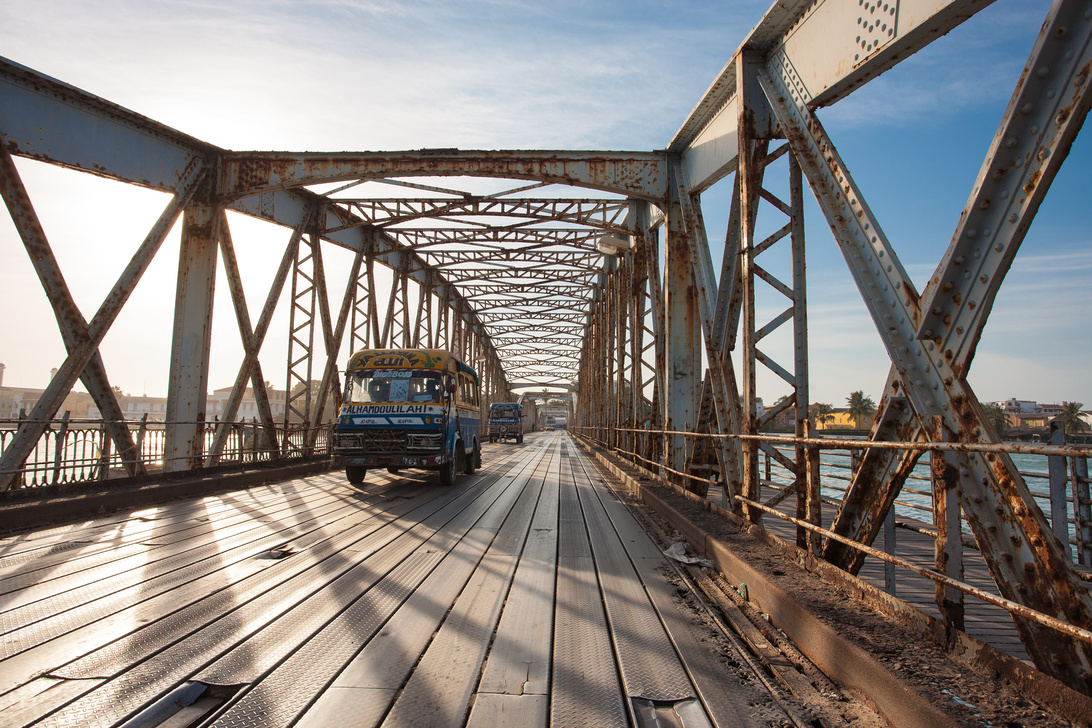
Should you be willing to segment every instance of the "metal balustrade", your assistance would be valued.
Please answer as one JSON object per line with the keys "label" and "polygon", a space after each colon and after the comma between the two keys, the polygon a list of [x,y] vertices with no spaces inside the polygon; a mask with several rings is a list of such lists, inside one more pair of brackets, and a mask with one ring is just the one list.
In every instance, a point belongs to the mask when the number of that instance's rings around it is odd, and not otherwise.
{"label": "metal balustrade", "polygon": [[[112,447],[110,435],[102,420],[62,418],[48,421],[31,455],[20,470],[3,472],[2,476],[15,475],[16,488],[27,489],[60,485],[75,485],[127,478],[122,456]],[[222,450],[217,460],[218,465],[286,462],[330,454],[329,424],[322,424],[313,429],[300,423],[275,427],[276,439],[271,441],[261,423],[254,421],[178,423],[196,425],[200,428],[204,454],[211,453],[219,431],[224,429]],[[165,453],[167,421],[145,419],[128,423],[146,472],[150,473],[163,472],[168,459]],[[25,420],[0,420],[0,455],[12,443],[20,428],[31,423]]]}

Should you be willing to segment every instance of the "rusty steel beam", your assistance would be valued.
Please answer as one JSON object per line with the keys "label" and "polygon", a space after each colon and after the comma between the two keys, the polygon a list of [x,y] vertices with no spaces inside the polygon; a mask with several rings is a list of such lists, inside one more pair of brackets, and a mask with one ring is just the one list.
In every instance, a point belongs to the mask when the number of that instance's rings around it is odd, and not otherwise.
{"label": "rusty steel beam", "polygon": [[[59,265],[12,159],[6,148],[0,142],[0,194],[3,198],[53,310],[67,350],[70,352],[78,346],[80,338],[87,329],[87,323],[71,295]],[[145,466],[108,378],[100,354],[95,352],[80,377],[98,407],[109,435],[118,451],[128,476],[144,475]]]}
{"label": "rusty steel beam", "polygon": [[236,417],[249,379],[262,423],[266,447],[277,452],[277,433],[258,356],[268,330],[276,304],[279,299],[307,221],[303,220],[293,233],[274,277],[256,328],[252,328],[226,214],[222,211],[220,225],[220,251],[244,350],[244,357],[225,405],[222,422],[217,431],[205,464],[210,467],[217,465],[230,431],[230,424]]}
{"label": "rusty steel beam", "polygon": [[178,472],[200,468],[204,459],[204,439],[211,344],[213,302],[217,268],[220,209],[214,201],[210,189],[206,188],[184,210],[178,268],[167,403],[165,413],[164,472]]}
{"label": "rusty steel beam", "polygon": [[[833,532],[864,544],[872,544],[883,528],[886,517],[906,480],[921,456],[920,450],[899,450],[867,449],[864,454],[844,496],[831,526]],[[879,404],[877,417],[869,437],[870,441],[901,442],[914,442],[923,438],[923,432],[917,415],[905,397],[901,395],[897,371],[893,370],[889,376],[887,386]],[[835,540],[827,540],[823,555],[826,560],[853,574],[857,574],[864,563],[864,554]]]}
{"label": "rusty steel beam", "polygon": [[81,334],[79,345],[71,351],[32,409],[28,419],[19,429],[0,459],[0,491],[11,489],[19,469],[36,446],[49,421],[57,411],[73,385],[97,352],[99,346],[177,219],[206,178],[207,167],[202,159],[195,158],[175,196],[168,204],[139,247],[87,326],[86,333]]}
{"label": "rusty steel beam", "polygon": [[[812,2],[808,0],[789,0],[774,4],[721,71],[667,146],[668,153],[681,156],[691,172],[691,192],[700,192],[734,171],[738,146],[741,88],[738,61],[745,50],[763,58],[775,52],[784,55],[803,103],[812,108],[832,104],[948,32],[993,1],[989,0],[901,0],[889,3],[863,2]],[[753,131],[767,137],[773,130],[773,119],[765,112],[753,118]],[[753,84],[754,77],[747,74],[743,77]]]}
{"label": "rusty steel beam", "polygon": [[122,107],[0,57],[0,134],[9,153],[172,194],[185,187],[193,166],[203,164],[222,150]]}
{"label": "rusty steel beam", "polygon": [[[919,417],[940,416],[959,442],[987,442],[992,435],[983,424],[985,416],[972,390],[934,343],[917,340],[917,329],[921,319],[917,292],[821,125],[793,88],[791,68],[784,54],[776,54],[759,74],[762,87],[812,186],[893,364],[898,369],[902,388]],[[1026,485],[1009,457],[973,453],[960,458],[969,475],[961,503],[1000,591],[1008,598],[1083,627],[1092,626],[1092,601],[1038,508],[1034,506]],[[1078,690],[1092,690],[1092,649],[1072,639],[1018,617],[1016,626],[1038,667]]]}
{"label": "rusty steel beam", "polygon": [[548,250],[565,247],[560,253],[601,255],[595,249],[596,242],[602,232],[588,229],[552,228],[466,227],[449,227],[387,228],[383,231],[404,246],[431,254],[456,256],[462,253],[474,254],[474,251],[444,249],[440,246],[456,243],[477,245],[497,256],[504,257],[511,246],[520,246],[516,250],[523,252],[539,249]]}
{"label": "rusty steel beam", "polygon": [[341,402],[341,389],[338,375],[339,353],[354,298],[356,282],[359,276],[364,257],[362,252],[358,252],[351,265],[336,324],[332,326],[325,283],[325,273],[320,263],[319,276],[322,329],[326,357],[316,405],[313,410],[309,425],[307,446],[309,450],[313,450],[317,441],[322,414],[328,397],[333,396],[335,417]]}
{"label": "rusty steel beam", "polygon": [[965,374],[1002,281],[1092,105],[1092,25],[1086,1],[1057,2],[1042,29],[996,133],[949,246],[923,294],[918,338],[932,341],[958,374]]}
{"label": "rusty steel beam", "polygon": [[499,198],[491,196],[466,196],[457,199],[443,198],[401,198],[379,199],[330,197],[332,202],[345,206],[362,218],[361,224],[372,224],[385,227],[423,218],[459,219],[463,217],[495,217],[518,218],[528,224],[535,222],[546,222],[585,226],[600,231],[628,233],[629,225],[625,218],[629,203],[623,199],[509,198]]}
{"label": "rusty steel beam", "polygon": [[[700,233],[692,217],[693,209],[688,195],[682,196],[677,193],[679,183],[677,179],[673,184],[667,207],[667,229],[663,300],[666,328],[663,334],[666,350],[666,388],[662,393],[664,429],[675,431],[692,430],[696,427],[702,378],[702,322],[700,302],[704,300],[705,292],[696,290],[693,275],[698,262],[694,252],[700,247],[691,239]],[[664,465],[676,471],[682,471],[685,465],[687,444],[683,435],[665,435]],[[675,165],[671,173],[677,177],[686,171],[679,165]]]}
{"label": "rusty steel beam", "polygon": [[[740,427],[739,394],[735,387],[734,373],[731,358],[723,356],[714,343],[715,300],[713,291],[717,290],[699,199],[687,191],[689,187],[686,168],[680,164],[673,168],[673,201],[680,211],[690,249],[692,279],[691,286],[699,318],[700,332],[704,340],[712,398],[712,410],[715,415],[715,424],[723,431],[738,432]],[[741,451],[738,443],[718,439],[714,446],[726,494],[737,495],[740,478]],[[696,418],[690,425],[696,430],[699,423]]]}
{"label": "rusty steel beam", "polygon": [[655,152],[592,152],[522,150],[516,151],[471,151],[452,149],[426,149],[410,151],[314,154],[283,152],[226,152],[221,157],[219,192],[229,199],[275,190],[346,180],[423,176],[462,176],[538,180],[551,183],[577,186],[651,200],[663,200],[667,187],[666,155]]}

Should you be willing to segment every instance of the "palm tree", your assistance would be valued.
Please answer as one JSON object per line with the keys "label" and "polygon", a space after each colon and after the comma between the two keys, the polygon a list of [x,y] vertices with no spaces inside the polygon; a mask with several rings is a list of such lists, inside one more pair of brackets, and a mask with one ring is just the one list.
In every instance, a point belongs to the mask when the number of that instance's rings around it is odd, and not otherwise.
{"label": "palm tree", "polygon": [[1068,402],[1063,402],[1063,406],[1061,412],[1057,417],[1062,421],[1066,434],[1074,434],[1089,429],[1089,425],[1081,418],[1081,409],[1084,403]]}
{"label": "palm tree", "polygon": [[811,406],[811,413],[815,423],[821,426],[833,421],[835,418],[832,405],[825,403],[816,403]]}
{"label": "palm tree", "polygon": [[996,404],[989,404],[984,406],[986,419],[992,426],[996,434],[1002,435],[1007,428],[1007,417],[1002,407]]}
{"label": "palm tree", "polygon": [[854,392],[847,398],[848,412],[853,417],[858,430],[863,429],[861,424],[862,418],[871,416],[875,412],[876,408],[874,401],[859,390]]}

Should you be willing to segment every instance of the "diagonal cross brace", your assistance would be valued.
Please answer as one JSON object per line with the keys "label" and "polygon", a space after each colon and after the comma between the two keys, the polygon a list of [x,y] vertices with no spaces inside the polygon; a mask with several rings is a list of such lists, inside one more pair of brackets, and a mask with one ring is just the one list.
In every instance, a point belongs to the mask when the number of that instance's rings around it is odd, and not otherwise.
{"label": "diagonal cross brace", "polygon": [[933,341],[956,372],[965,374],[1002,281],[1092,105],[1092,11],[1086,1],[1070,0],[1056,3],[1045,22],[1001,122],[949,246],[923,294],[918,338]]}
{"label": "diagonal cross brace", "polygon": [[[86,336],[87,323],[73,299],[29,196],[7,149],[0,145],[0,193],[3,197],[53,309],[67,350],[71,353]],[[128,476],[144,475],[145,467],[114,391],[111,387],[100,354],[96,350],[80,377],[99,409],[105,426],[120,455]]]}
{"label": "diagonal cross brace", "polygon": [[[1089,12],[1083,3],[1058,6],[1045,24],[992,143],[952,241],[922,296],[923,321],[918,328],[918,338],[931,339],[956,371],[966,373],[992,303],[1039,206],[1081,126],[1089,106]],[[833,531],[868,544],[875,538],[902,480],[892,487],[888,479],[901,469],[896,461],[901,456],[888,450],[869,450],[848,491]],[[874,432],[900,433],[902,441],[917,439],[920,428],[913,410],[905,406],[885,407],[882,401]],[[825,549],[827,559],[855,573],[863,560],[859,553],[831,540]],[[885,389],[885,401],[898,383],[898,371],[892,370]]]}
{"label": "diagonal cross brace", "polygon": [[164,210],[83,332],[79,332],[79,339],[33,408],[28,420],[20,428],[0,459],[0,491],[11,489],[15,474],[33,450],[48,425],[48,421],[57,411],[74,384],[97,353],[99,346],[184,208],[206,180],[208,165],[201,158],[193,158],[187,168],[181,172],[176,194]]}
{"label": "diagonal cross brace", "polygon": [[246,383],[249,378],[265,434],[265,445],[277,452],[276,429],[258,357],[266,335],[305,227],[309,224],[310,216],[305,214],[294,231],[270,288],[256,328],[252,328],[229,228],[226,213],[221,211],[220,246],[225,273],[235,310],[245,355],[225,407],[223,422],[218,430],[206,462],[206,466],[216,465],[222,454],[228,431],[228,423],[234,420],[246,388]]}
{"label": "diagonal cross brace", "polygon": [[[786,81],[790,73],[781,54],[775,54],[759,73],[760,83],[807,176],[899,377],[901,388],[919,418],[940,416],[958,442],[989,442],[982,409],[964,377],[958,375],[934,342],[919,342],[916,331],[921,320],[917,293],[820,123]],[[1092,626],[1092,605],[1086,588],[1076,574],[1010,458],[1003,454],[963,453],[962,461],[966,483],[962,505],[999,589],[1007,598],[1081,626]],[[1025,644],[1040,668],[1079,690],[1092,688],[1092,652],[1087,645],[1016,618]]]}

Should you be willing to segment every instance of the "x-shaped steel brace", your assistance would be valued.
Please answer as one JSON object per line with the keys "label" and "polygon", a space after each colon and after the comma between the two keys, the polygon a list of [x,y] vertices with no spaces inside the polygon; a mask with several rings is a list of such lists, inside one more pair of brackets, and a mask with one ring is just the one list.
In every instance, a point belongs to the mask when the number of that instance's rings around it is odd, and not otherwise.
{"label": "x-shaped steel brace", "polygon": [[[94,392],[108,385],[99,357],[99,346],[180,214],[206,179],[207,162],[195,157],[180,176],[176,195],[154,225],[89,323],[85,323],[69,294],[54,260],[49,275],[57,276],[52,284],[44,284],[52,302],[75,314],[65,316],[61,326],[68,354],[65,360],[0,458],[0,490],[10,489],[17,478],[16,474],[34,449],[75,382],[89,370],[88,377],[96,383]],[[3,182],[6,201],[10,190],[14,202],[22,188],[10,156],[5,149],[0,155],[4,161]],[[21,234],[31,229],[21,224]],[[46,244],[43,233],[37,242]]]}
{"label": "x-shaped steel brace", "polygon": [[[1092,62],[1092,15],[1083,3],[1072,0],[1057,4],[1044,26],[952,244],[923,296],[919,296],[822,127],[794,85],[795,72],[782,53],[773,55],[759,74],[760,83],[807,176],[894,365],[885,401],[904,395],[919,420],[939,416],[958,443],[996,442],[965,375],[995,295],[1035,212],[1092,103],[1088,78]],[[1008,455],[961,451],[962,506],[1000,591],[1008,598],[1086,628],[1092,626],[1092,601]],[[1014,619],[1038,667],[1080,690],[1092,689],[1092,647],[1021,618]],[[891,407],[888,421],[897,419]]]}

